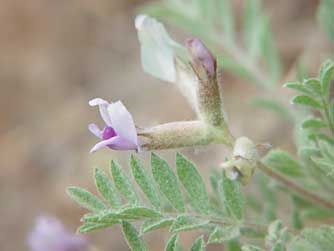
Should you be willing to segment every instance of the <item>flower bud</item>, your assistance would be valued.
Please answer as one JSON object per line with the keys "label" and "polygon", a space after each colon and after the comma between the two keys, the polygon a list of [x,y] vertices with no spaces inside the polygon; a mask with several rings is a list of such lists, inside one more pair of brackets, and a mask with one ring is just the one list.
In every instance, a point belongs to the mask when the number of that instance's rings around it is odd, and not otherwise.
{"label": "flower bud", "polygon": [[233,155],[231,160],[224,163],[220,166],[225,170],[226,177],[232,180],[238,180],[244,185],[248,184],[254,173],[259,155],[257,147],[249,138],[245,137],[241,137],[236,140],[233,152]]}
{"label": "flower bud", "polygon": [[197,38],[190,38],[192,39],[187,39],[185,44],[192,58],[193,62],[192,62],[197,72],[201,72],[201,68],[203,67],[212,78],[215,76],[216,70],[216,61],[212,54],[211,53],[201,41]]}

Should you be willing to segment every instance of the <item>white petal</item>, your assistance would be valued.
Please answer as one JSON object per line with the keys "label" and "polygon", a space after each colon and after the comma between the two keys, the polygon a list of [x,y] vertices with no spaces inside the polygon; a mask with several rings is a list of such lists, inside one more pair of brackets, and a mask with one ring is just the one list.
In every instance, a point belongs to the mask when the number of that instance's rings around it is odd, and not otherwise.
{"label": "white petal", "polygon": [[92,106],[102,105],[105,104],[109,104],[109,102],[103,99],[99,98],[93,98],[95,99],[91,99],[89,102],[89,105]]}
{"label": "white petal", "polygon": [[107,108],[108,108],[109,102],[106,101],[106,100],[99,98],[95,98],[89,101],[89,103],[90,106],[99,106],[99,108],[100,114],[102,118],[106,124],[107,125],[112,127],[112,125]]}
{"label": "white petal", "polygon": [[118,101],[114,103],[111,103],[108,107],[109,116],[111,120],[112,126],[118,135],[128,141],[136,145],[138,144],[137,132],[135,126],[132,116],[126,108],[122,103],[121,101]]}
{"label": "white petal", "polygon": [[135,20],[135,25],[138,32],[138,36],[141,46],[141,60],[144,71],[156,77],[169,82],[175,82],[176,76],[175,66],[174,61],[174,53],[171,47],[171,40],[163,25],[152,18],[142,15],[138,15]]}
{"label": "white petal", "polygon": [[95,135],[96,137],[101,138],[102,138],[102,133],[101,131],[96,124],[92,123],[88,125],[88,127],[89,131]]}
{"label": "white petal", "polygon": [[197,112],[197,79],[193,71],[189,66],[189,54],[185,48],[171,39],[163,25],[159,22],[152,18],[144,15],[138,15],[135,20],[135,25],[138,33],[138,37],[141,45],[141,59],[143,70],[153,76],[171,83],[175,83],[182,93],[188,100],[194,110]]}

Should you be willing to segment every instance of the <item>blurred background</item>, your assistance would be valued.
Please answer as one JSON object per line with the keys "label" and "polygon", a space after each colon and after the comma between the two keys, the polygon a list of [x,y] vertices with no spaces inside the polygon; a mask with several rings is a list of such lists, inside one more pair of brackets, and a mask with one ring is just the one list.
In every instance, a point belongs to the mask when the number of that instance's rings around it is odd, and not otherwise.
{"label": "blurred background", "polygon": [[[112,101],[122,100],[133,115],[138,126],[146,126],[171,121],[192,119],[194,115],[184,98],[171,86],[151,77],[143,72],[140,63],[140,49],[133,22],[139,7],[148,2],[144,0],[34,0],[30,1],[12,0],[0,0],[0,7],[0,171],[0,250],[9,251],[27,250],[26,237],[33,225],[35,217],[41,214],[48,214],[58,216],[70,230],[74,232],[84,211],[68,198],[65,192],[67,186],[76,185],[95,191],[92,175],[95,166],[107,169],[111,159],[115,158],[127,169],[128,152],[116,152],[105,149],[90,155],[89,150],[97,139],[87,131],[88,122],[101,122],[97,110],[88,106],[88,99],[99,97]],[[274,34],[284,66],[284,72],[288,73],[294,61],[307,46],[318,49],[307,55],[312,61],[305,60],[310,71],[316,71],[321,60],[322,41],[326,39],[319,32],[314,18],[318,1],[290,0],[266,0],[263,5],[270,18]],[[224,71],[224,100],[232,132],[236,135],[249,135],[256,142],[270,142],[276,146],[293,151],[293,144],[287,140],[292,127],[269,112],[250,105],[250,98],[256,95],[262,95],[261,89]],[[208,168],[217,166],[224,158],[227,153],[223,146],[210,146],[201,148],[182,150],[184,154],[197,163],[206,178]],[[118,227],[88,234],[89,241],[99,250],[128,250]],[[166,239],[163,234],[153,233],[146,236],[152,250],[162,250],[163,243]],[[170,33],[181,42],[189,34],[171,27]],[[242,0],[233,1],[237,15],[241,15]],[[173,159],[174,151],[163,151],[162,156],[168,159]],[[288,98],[290,93],[282,89],[278,94]],[[138,156],[146,162],[150,154],[144,153]],[[295,75],[287,76],[287,80],[294,80]],[[192,238],[190,233],[183,241]],[[213,245],[210,250],[220,250]]]}

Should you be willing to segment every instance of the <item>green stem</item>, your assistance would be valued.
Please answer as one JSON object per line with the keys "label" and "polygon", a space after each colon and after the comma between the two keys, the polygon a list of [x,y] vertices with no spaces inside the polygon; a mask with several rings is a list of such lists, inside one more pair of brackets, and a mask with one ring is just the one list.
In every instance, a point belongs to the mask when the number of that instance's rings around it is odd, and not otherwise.
{"label": "green stem", "polygon": [[262,162],[258,162],[257,164],[257,168],[263,172],[263,173],[272,178],[280,183],[285,185],[290,191],[316,204],[328,209],[333,209],[334,205],[334,202],[329,201],[316,194],[305,189],[303,187],[289,179],[279,173],[268,167],[264,164]]}

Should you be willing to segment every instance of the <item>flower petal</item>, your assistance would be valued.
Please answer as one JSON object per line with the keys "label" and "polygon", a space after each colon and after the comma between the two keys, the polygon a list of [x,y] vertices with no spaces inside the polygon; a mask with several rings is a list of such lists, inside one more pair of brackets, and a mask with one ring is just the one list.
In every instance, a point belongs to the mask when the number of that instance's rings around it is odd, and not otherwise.
{"label": "flower petal", "polygon": [[190,56],[186,49],[175,41],[171,39],[164,26],[155,19],[145,15],[138,15],[135,20],[135,24],[141,47],[141,60],[144,71],[158,78],[175,84],[179,88],[182,93],[188,100],[190,104],[197,113],[198,111],[197,106],[197,78],[189,64]]}
{"label": "flower petal", "polygon": [[96,124],[92,123],[88,125],[88,128],[91,133],[93,133],[96,137],[101,138],[102,138],[102,133],[98,126]]}
{"label": "flower petal", "polygon": [[175,69],[174,58],[174,54],[172,49],[170,45],[171,40],[163,25],[154,19],[144,15],[138,15],[135,20],[135,26],[138,32],[138,36],[141,46],[141,58],[142,64],[144,71],[160,79],[170,82],[175,82],[176,74]]}
{"label": "flower petal", "polygon": [[112,124],[113,129],[116,131],[117,135],[126,140],[136,145],[138,145],[138,140],[137,133],[134,122],[132,116],[126,108],[121,101],[118,101],[114,103],[111,103],[108,107],[109,116]]}
{"label": "flower petal", "polygon": [[95,98],[89,101],[89,103],[90,106],[99,106],[100,114],[102,118],[106,124],[106,125],[111,126],[112,126],[108,111],[107,112],[107,108],[109,104],[110,103],[105,100],[100,98]]}
{"label": "flower petal", "polygon": [[137,145],[131,142],[130,142],[123,138],[119,136],[115,136],[115,137],[105,140],[98,142],[90,151],[91,153],[95,152],[101,148],[108,146],[110,148],[116,150],[135,150],[137,149]]}

